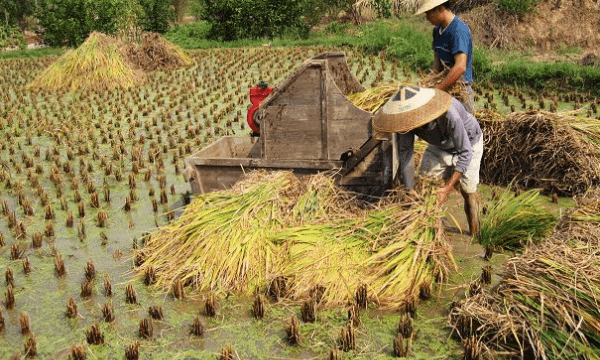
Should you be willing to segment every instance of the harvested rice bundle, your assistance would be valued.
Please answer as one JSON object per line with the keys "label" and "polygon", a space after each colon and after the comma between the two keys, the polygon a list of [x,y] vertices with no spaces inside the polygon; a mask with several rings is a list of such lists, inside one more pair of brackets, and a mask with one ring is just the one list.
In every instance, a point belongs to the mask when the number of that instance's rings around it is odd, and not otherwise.
{"label": "harvested rice bundle", "polygon": [[[433,88],[440,84],[446,77],[450,71],[450,68],[446,68],[440,72],[435,72],[431,69],[427,74],[419,73],[422,79],[418,81],[417,85],[421,87]],[[469,101],[471,95],[467,89],[467,85],[459,81],[454,83],[454,84],[447,92],[458,100],[464,103]]]}
{"label": "harvested rice bundle", "polygon": [[[348,99],[356,106],[366,111],[375,112],[382,106],[397,92],[400,84],[384,84],[373,88],[367,89],[361,92],[348,95]],[[426,74],[420,73],[419,75],[423,78],[415,85],[423,87],[433,88],[442,82],[449,72],[449,68],[437,73],[432,71]],[[466,87],[463,83],[457,82],[453,86],[448,92],[454,97],[463,102],[469,99],[470,95]]]}
{"label": "harvested rice bundle", "polygon": [[588,245],[591,251],[596,251],[600,246],[600,188],[590,189],[590,190],[581,196],[575,198],[577,206],[567,211],[567,213],[561,217],[555,237],[564,241],[579,241]]}
{"label": "harvested rice bundle", "polygon": [[284,207],[291,208],[292,204],[286,194],[294,193],[298,186],[298,180],[290,173],[257,173],[228,191],[210,193],[197,198],[189,205],[178,220],[161,228],[150,237],[144,250],[149,257],[139,269],[142,274],[147,266],[153,266],[156,273],[156,285],[169,289],[178,278],[185,282],[190,280],[202,290],[207,290],[219,287],[224,290],[235,290],[250,293],[271,271],[278,248],[266,239],[268,234],[280,225]]}
{"label": "harvested rice bundle", "polygon": [[395,222],[383,233],[393,235],[394,240],[387,243],[375,252],[368,261],[369,268],[375,278],[371,285],[382,305],[393,308],[400,308],[419,299],[422,288],[429,288],[434,281],[441,282],[447,281],[451,268],[456,268],[450,247],[443,229],[442,219],[443,213],[437,204],[434,192],[435,187],[428,186],[420,191],[421,196],[409,207],[394,207],[388,217]]}
{"label": "harvested rice bundle", "polygon": [[32,88],[37,89],[75,91],[80,89],[101,90],[111,89],[117,87],[122,87],[126,88],[134,86],[143,82],[143,73],[134,71],[130,66],[128,60],[122,53],[120,49],[122,45],[120,41],[100,33],[94,32],[88,38],[79,48],[67,52],[44,71],[28,86]]}
{"label": "harvested rice bundle", "polygon": [[143,33],[141,45],[133,43],[127,45],[124,52],[133,66],[148,72],[152,71],[172,69],[184,66],[189,66],[193,64],[193,60],[189,57],[181,47],[174,45],[157,33]]}
{"label": "harvested rice bundle", "polygon": [[388,205],[361,217],[339,220],[323,225],[306,225],[287,229],[273,236],[272,241],[286,247],[286,256],[280,259],[279,268],[275,275],[288,278],[288,294],[291,299],[301,299],[309,297],[315,286],[324,289],[320,298],[322,306],[341,305],[352,299],[357,288],[363,283],[368,284],[381,305],[390,308],[402,308],[406,302],[418,299],[421,287],[436,280],[446,280],[449,265],[454,263],[441,226],[441,211],[435,207],[435,198],[429,191],[424,197],[410,203]]}
{"label": "harvested rice bundle", "polygon": [[348,95],[348,99],[356,106],[366,111],[372,112],[376,111],[389,100],[398,89],[398,84],[385,84],[373,88],[367,89],[361,92]]}
{"label": "harvested rice bundle", "polygon": [[549,239],[538,248],[530,248],[522,255],[510,260],[504,269],[502,283],[491,293],[485,292],[469,298],[460,306],[454,308],[451,313],[449,324],[460,337],[464,339],[473,334],[481,338],[487,347],[522,358],[539,359],[600,359],[600,310],[597,300],[600,295],[600,265],[597,260],[597,256],[588,252],[584,243],[578,243],[572,248],[561,240]]}
{"label": "harvested rice bundle", "polygon": [[281,227],[308,219],[317,223],[323,218],[331,218],[337,211],[339,217],[361,211],[353,207],[355,200],[341,190],[334,188],[333,180],[321,175],[311,178],[306,186],[290,172],[253,172],[229,190],[199,196],[187,207],[183,215],[176,221],[160,229],[152,235],[143,251],[149,256],[138,270],[140,274],[144,274],[146,267],[153,266],[156,274],[156,285],[170,290],[175,280],[195,283],[202,291],[218,287],[223,290],[235,290],[250,294],[269,277],[281,249],[267,238]]}
{"label": "harvested rice bundle", "polygon": [[524,113],[513,113],[501,121],[478,118],[482,126],[485,143],[481,169],[483,182],[491,184],[505,186],[512,183],[523,188],[541,188],[546,193],[556,193],[560,195],[570,196],[583,193],[589,188],[600,184],[600,160],[598,156],[598,148],[591,139],[599,139],[600,132],[589,126],[589,122],[570,113],[560,114],[538,111],[531,111]]}
{"label": "harvested rice bundle", "polygon": [[486,206],[487,212],[481,217],[480,231],[476,237],[476,241],[490,250],[498,251],[503,249],[510,250],[517,250],[531,243],[539,243],[542,239],[550,234],[556,223],[556,217],[540,205],[539,198],[539,190],[530,190],[516,196],[510,189],[503,190],[496,200],[491,200]]}

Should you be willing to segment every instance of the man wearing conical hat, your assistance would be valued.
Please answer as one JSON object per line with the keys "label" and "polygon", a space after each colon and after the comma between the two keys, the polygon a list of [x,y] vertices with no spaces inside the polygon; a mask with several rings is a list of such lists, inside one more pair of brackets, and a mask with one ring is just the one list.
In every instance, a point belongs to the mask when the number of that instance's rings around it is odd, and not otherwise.
{"label": "man wearing conical hat", "polygon": [[420,175],[441,177],[446,180],[446,184],[436,192],[439,204],[444,203],[452,190],[458,187],[464,199],[464,208],[471,235],[477,234],[479,230],[477,186],[479,182],[479,172],[483,149],[483,140],[482,131],[476,118],[466,110],[462,103],[445,92],[438,89],[421,88],[414,86],[402,87],[373,117],[373,129],[378,132],[396,133],[399,164],[399,173],[407,190],[413,189],[415,185],[415,168],[413,156],[415,135],[429,143],[423,156],[420,169]]}
{"label": "man wearing conical hat", "polygon": [[463,103],[469,112],[473,114],[474,108],[474,97],[470,85],[473,81],[473,72],[472,68],[473,50],[471,32],[468,26],[452,12],[448,0],[422,0],[420,6],[417,10],[415,16],[424,13],[428,21],[436,27],[433,30],[433,39],[434,61],[431,69],[437,72],[442,71],[445,67],[450,68],[450,71],[446,77],[436,88],[447,91],[457,82],[463,82],[471,95],[469,99]]}

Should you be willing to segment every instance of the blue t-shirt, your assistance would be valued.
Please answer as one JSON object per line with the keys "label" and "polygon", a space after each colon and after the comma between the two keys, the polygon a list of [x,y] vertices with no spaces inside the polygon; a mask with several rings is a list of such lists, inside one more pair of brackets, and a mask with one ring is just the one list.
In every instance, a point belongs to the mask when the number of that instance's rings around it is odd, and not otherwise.
{"label": "blue t-shirt", "polygon": [[472,58],[473,49],[470,28],[462,21],[456,15],[453,20],[444,31],[441,31],[441,25],[434,28],[433,33],[433,49],[438,55],[441,62],[451,68],[454,64],[454,55],[461,52],[467,54],[467,66],[463,77],[465,82],[469,83],[473,83]]}

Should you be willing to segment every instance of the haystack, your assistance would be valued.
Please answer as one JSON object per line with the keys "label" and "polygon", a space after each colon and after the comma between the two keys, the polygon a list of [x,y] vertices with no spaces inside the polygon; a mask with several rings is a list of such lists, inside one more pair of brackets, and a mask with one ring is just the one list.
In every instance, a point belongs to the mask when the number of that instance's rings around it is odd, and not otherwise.
{"label": "haystack", "polygon": [[79,48],[67,52],[37,77],[28,87],[33,88],[55,91],[61,90],[72,91],[87,89],[105,90],[117,87],[131,87],[143,82],[144,74],[133,69],[121,50],[123,44],[118,40],[100,33],[94,32],[88,38]]}
{"label": "haystack", "polygon": [[143,83],[147,73],[152,71],[172,69],[182,66],[190,66],[193,62],[190,57],[179,47],[172,44],[158,34],[154,33],[143,33],[141,44],[131,43],[125,44],[120,40],[94,31],[79,48],[71,50],[60,58],[29,84],[30,88],[73,91],[87,89],[102,91],[118,87],[127,88]]}
{"label": "haystack", "polygon": [[159,70],[165,70],[172,69],[184,66],[189,66],[193,64],[193,60],[186,54],[182,48],[171,43],[165,39],[160,34],[154,33],[144,33],[142,36],[142,41],[140,45],[134,43],[130,44],[125,48],[125,52],[129,60],[134,67],[141,69],[147,72]]}
{"label": "haystack", "polygon": [[482,181],[489,184],[504,186],[512,184],[525,189],[538,188],[543,189],[544,193],[556,193],[560,195],[571,196],[584,193],[587,189],[600,184],[600,164],[598,143],[600,144],[600,128],[595,120],[584,118],[572,113],[553,113],[541,111],[531,111],[523,113],[512,113],[505,118],[493,113],[480,113],[476,115],[483,130],[485,143],[481,169]]}

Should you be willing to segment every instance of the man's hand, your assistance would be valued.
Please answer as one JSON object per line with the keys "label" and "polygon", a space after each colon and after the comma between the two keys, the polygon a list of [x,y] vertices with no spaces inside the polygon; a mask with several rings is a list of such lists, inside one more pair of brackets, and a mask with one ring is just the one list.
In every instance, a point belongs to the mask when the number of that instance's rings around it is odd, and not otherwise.
{"label": "man's hand", "polygon": [[437,200],[440,205],[442,204],[447,200],[448,196],[458,182],[462,174],[458,171],[454,171],[451,177],[446,185],[441,189],[436,191],[436,194]]}
{"label": "man's hand", "polygon": [[438,203],[441,205],[445,203],[452,189],[450,186],[450,188],[446,186],[441,189],[440,189],[435,192]]}

